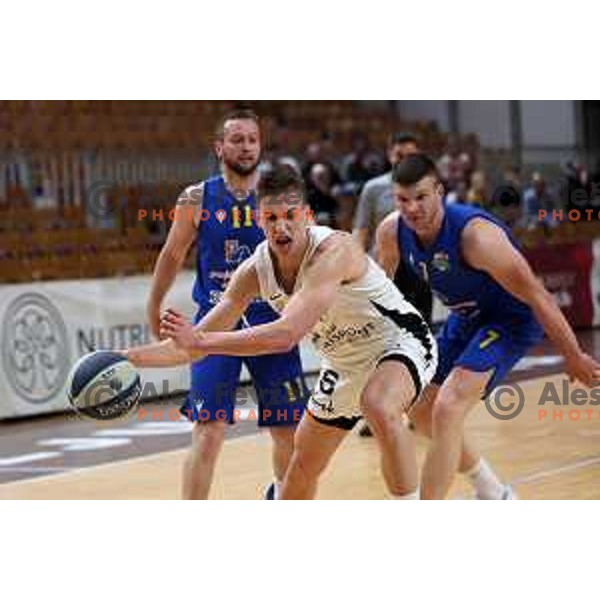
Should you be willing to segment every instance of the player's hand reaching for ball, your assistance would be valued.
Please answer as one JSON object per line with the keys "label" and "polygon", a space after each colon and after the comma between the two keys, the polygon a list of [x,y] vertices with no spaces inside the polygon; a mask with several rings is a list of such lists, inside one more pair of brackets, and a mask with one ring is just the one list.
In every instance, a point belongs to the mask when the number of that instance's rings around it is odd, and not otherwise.
{"label": "player's hand reaching for ball", "polygon": [[173,340],[177,346],[187,351],[195,349],[199,338],[202,334],[199,332],[195,332],[192,324],[180,313],[172,309],[168,309],[161,315],[160,328],[160,335],[161,339],[165,339],[169,338]]}
{"label": "player's hand reaching for ball", "polygon": [[587,387],[591,387],[600,384],[600,364],[592,357],[585,353],[581,352],[571,358],[566,358],[566,371],[571,381],[577,380]]}

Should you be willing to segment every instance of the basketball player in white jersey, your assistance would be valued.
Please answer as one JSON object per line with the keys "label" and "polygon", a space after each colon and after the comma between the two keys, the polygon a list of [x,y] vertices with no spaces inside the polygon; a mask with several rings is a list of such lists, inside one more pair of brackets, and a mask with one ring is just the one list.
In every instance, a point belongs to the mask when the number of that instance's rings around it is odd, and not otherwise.
{"label": "basketball player in white jersey", "polygon": [[[134,365],[141,367],[167,366],[195,360],[211,354],[240,356],[269,354],[291,348],[309,333],[323,361],[320,377],[295,436],[294,452],[281,489],[281,499],[307,499],[315,497],[319,477],[344,438],[363,415],[371,427],[379,446],[383,476],[392,497],[403,499],[418,499],[418,476],[413,435],[402,423],[402,418],[434,375],[437,364],[437,350],[433,337],[421,316],[349,234],[311,225],[305,201],[302,179],[289,167],[280,167],[263,175],[258,185],[260,219],[267,238],[236,271],[223,297],[201,324],[194,327],[175,311],[167,311],[162,320],[160,333],[171,338],[163,343],[129,350],[124,353]],[[267,300],[282,316],[271,323],[233,332],[210,332],[210,322],[236,321],[251,301],[258,296]]]}

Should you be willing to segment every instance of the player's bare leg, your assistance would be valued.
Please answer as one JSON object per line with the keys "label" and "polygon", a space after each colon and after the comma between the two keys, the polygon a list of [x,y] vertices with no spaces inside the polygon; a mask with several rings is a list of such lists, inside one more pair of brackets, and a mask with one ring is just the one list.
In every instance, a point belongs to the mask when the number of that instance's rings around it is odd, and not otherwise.
{"label": "player's bare leg", "polygon": [[[462,446],[458,471],[467,478],[474,490],[477,499],[487,500],[504,499],[516,499],[512,488],[501,480],[494,471],[492,467],[481,454],[468,434],[463,433]],[[440,386],[430,385],[425,388],[420,397],[419,402],[411,411],[409,416],[418,434],[431,439],[433,405]]]}
{"label": "player's bare leg", "polygon": [[305,412],[297,429],[294,441],[294,451],[281,490],[280,499],[313,499],[316,494],[319,478],[326,468],[331,458],[349,431],[329,425],[322,424],[314,419],[309,413]]}
{"label": "player's bare leg", "polygon": [[459,466],[463,439],[464,422],[468,413],[480,400],[491,373],[478,373],[458,367],[453,369],[445,382],[440,388],[432,409],[432,420],[431,441],[423,469],[421,483],[421,498],[426,499],[444,499],[447,495]]}
{"label": "player's bare leg", "polygon": [[279,492],[292,456],[294,445],[295,426],[277,426],[268,428],[272,439],[272,459],[274,478],[274,486],[273,495],[276,500],[279,496]]}
{"label": "player's bare leg", "polygon": [[223,443],[227,423],[223,421],[195,422],[192,432],[192,444],[184,462],[183,471],[182,498],[190,500],[195,499],[207,499],[209,494],[214,472],[214,468]]}
{"label": "player's bare leg", "polygon": [[[439,386],[431,384],[426,386],[421,395],[418,402],[409,413],[410,420],[414,424],[416,433],[430,439],[431,438],[433,405],[436,397],[439,391]],[[475,445],[470,439],[468,435],[463,434],[462,447],[459,466],[459,473],[466,473],[470,471],[479,463],[481,456]]]}
{"label": "player's bare leg", "polygon": [[398,361],[387,360],[381,363],[370,378],[361,396],[361,407],[381,451],[381,465],[383,476],[389,491],[395,498],[417,499],[418,477],[414,434],[403,424],[403,417],[414,397],[416,392],[413,380],[406,366]]}

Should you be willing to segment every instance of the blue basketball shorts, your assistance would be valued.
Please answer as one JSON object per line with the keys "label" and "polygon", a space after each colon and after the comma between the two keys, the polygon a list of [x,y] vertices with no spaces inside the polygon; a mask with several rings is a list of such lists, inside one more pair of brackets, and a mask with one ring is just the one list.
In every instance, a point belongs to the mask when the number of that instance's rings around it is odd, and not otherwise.
{"label": "blue basketball shorts", "polygon": [[492,371],[492,375],[485,388],[484,397],[488,395],[526,353],[532,347],[539,343],[543,337],[543,330],[535,319],[522,319],[472,320],[452,313],[448,318],[437,339],[438,347],[438,369],[431,383],[441,385],[446,379],[453,368],[460,367],[476,372]]}
{"label": "blue basketball shorts", "polygon": [[[304,378],[298,347],[289,352],[280,354],[243,357],[212,355],[191,365],[191,385],[186,400],[180,410],[183,415],[192,421],[222,421],[232,424],[241,419],[254,420],[261,426],[267,427],[295,425],[301,418],[307,401],[310,394]],[[240,388],[239,383],[242,364],[245,364],[251,376],[254,387],[253,391],[247,386]]]}

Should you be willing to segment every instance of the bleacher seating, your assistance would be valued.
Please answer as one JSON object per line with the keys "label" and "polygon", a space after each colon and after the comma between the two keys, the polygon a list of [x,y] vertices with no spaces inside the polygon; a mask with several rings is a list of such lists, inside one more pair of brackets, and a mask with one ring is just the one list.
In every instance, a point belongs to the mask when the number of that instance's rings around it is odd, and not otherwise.
{"label": "bleacher seating", "polygon": [[[367,135],[372,145],[383,148],[389,132],[405,126],[394,113],[381,106],[368,106],[350,101],[209,101],[0,101],[0,282],[10,282],[62,278],[107,276],[151,271],[168,225],[154,223],[154,230],[136,216],[139,207],[170,210],[177,194],[183,187],[205,175],[201,157],[208,157],[217,121],[223,114],[237,105],[251,106],[263,117],[264,145],[268,148],[276,142],[279,127],[286,130],[286,152],[300,157],[309,143],[318,140],[321,132],[328,132],[340,156],[350,151],[357,134]],[[89,218],[89,187],[103,178],[114,183],[106,193],[106,200],[112,208],[112,229],[95,229]],[[412,124],[429,148],[439,148],[444,139],[431,124]],[[53,201],[54,208],[37,208],[40,188]],[[14,166],[20,160],[27,164],[27,182],[21,174]]]}

